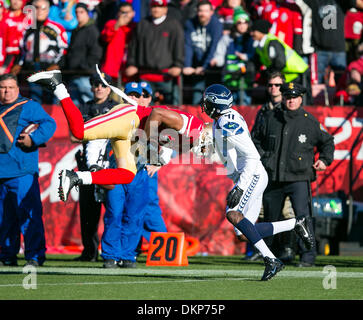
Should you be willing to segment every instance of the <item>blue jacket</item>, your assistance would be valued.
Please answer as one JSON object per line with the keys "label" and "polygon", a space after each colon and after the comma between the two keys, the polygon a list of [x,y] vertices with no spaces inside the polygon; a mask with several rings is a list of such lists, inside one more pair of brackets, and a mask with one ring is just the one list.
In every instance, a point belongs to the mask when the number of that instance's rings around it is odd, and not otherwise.
{"label": "blue jacket", "polygon": [[[53,135],[56,129],[56,123],[53,118],[49,116],[39,103],[25,98],[19,95],[18,99],[14,103],[6,105],[0,104],[0,116],[10,108],[19,102],[26,101],[26,102],[7,113],[7,117],[2,119],[13,137],[13,141],[8,151],[3,149],[0,153],[0,178],[10,178],[22,176],[28,174],[34,174],[39,172],[38,163],[38,146],[48,141]],[[31,123],[40,124],[37,130],[30,134],[34,144],[34,148],[29,148],[29,150],[21,149],[17,144],[17,140],[22,130]],[[2,127],[0,127],[0,145],[3,146],[9,143],[9,138]]]}
{"label": "blue jacket", "polygon": [[205,69],[207,69],[209,65],[211,59],[213,58],[218,42],[222,36],[223,30],[223,25],[218,19],[215,15],[213,15],[208,25],[204,27],[201,26],[199,22],[197,17],[190,19],[185,22],[185,60],[184,67],[196,67],[201,66]]}
{"label": "blue jacket", "polygon": [[240,52],[241,53],[245,53],[247,56],[250,62],[253,58],[255,53],[255,49],[253,46],[254,41],[251,36],[247,35],[241,35],[236,37],[235,37],[228,47],[227,46],[226,54],[229,55],[229,54],[234,55],[236,51]]}

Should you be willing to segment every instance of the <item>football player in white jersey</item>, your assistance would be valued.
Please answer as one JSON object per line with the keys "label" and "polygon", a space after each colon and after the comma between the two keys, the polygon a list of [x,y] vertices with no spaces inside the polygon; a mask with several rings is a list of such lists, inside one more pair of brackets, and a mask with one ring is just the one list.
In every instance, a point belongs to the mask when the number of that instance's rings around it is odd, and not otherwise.
{"label": "football player in white jersey", "polygon": [[[263,194],[268,182],[268,176],[260,160],[260,156],[251,139],[247,124],[242,116],[236,111],[232,109],[233,99],[231,91],[222,85],[216,84],[210,86],[205,90],[201,104],[202,110],[213,120],[213,133],[214,147],[226,169],[228,177],[234,181],[235,185],[228,194],[227,198],[226,217],[234,226],[237,234],[241,233],[260,251],[264,258],[265,270],[261,280],[268,280],[275,276],[284,266],[282,262],[276,258],[264,242],[263,238],[282,232],[294,229],[308,247],[312,246],[313,239],[305,223],[305,218],[299,219],[294,218],[282,221],[274,222],[256,223],[261,207]],[[206,137],[202,133],[200,137]]]}

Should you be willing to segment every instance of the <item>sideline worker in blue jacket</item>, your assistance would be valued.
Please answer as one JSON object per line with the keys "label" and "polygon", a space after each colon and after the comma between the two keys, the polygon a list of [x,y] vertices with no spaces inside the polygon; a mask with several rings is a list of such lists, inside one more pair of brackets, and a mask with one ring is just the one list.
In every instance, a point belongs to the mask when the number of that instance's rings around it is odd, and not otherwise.
{"label": "sideline worker in blue jacket", "polygon": [[[46,250],[44,228],[42,218],[42,207],[38,177],[39,173],[38,164],[38,147],[48,141],[54,133],[56,128],[56,123],[44,110],[40,104],[19,95],[19,88],[16,76],[11,74],[0,75],[0,266],[12,266],[17,265],[17,257],[20,247],[20,230],[24,239],[26,265],[38,266],[44,263]],[[22,133],[23,129],[33,123],[39,125],[37,129],[31,133]]]}

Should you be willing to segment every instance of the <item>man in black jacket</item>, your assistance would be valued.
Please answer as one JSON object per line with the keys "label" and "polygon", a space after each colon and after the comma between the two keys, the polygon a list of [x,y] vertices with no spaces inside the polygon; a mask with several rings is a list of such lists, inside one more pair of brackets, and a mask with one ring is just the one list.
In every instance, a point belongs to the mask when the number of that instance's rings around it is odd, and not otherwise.
{"label": "man in black jacket", "polygon": [[99,42],[99,32],[95,24],[94,20],[90,18],[88,9],[86,4],[82,3],[78,3],[76,6],[76,14],[78,22],[78,27],[72,31],[70,43],[66,55],[61,58],[60,65],[61,69],[69,71],[69,86],[71,98],[76,105],[84,104],[89,100],[93,99],[93,95],[89,79],[90,75],[96,72],[95,65],[100,63],[102,56],[102,48]]}
{"label": "man in black jacket", "polygon": [[[322,171],[333,162],[334,150],[334,139],[317,120],[314,116],[304,110],[302,106],[302,96],[307,90],[300,85],[292,82],[281,86],[281,90],[284,100],[281,107],[264,113],[259,122],[254,128],[253,140],[261,156],[261,160],[269,176],[269,182],[263,197],[265,220],[272,222],[278,220],[283,205],[287,196],[289,196],[296,216],[311,216],[310,182],[316,179],[316,171]],[[315,246],[308,251],[300,244],[301,251],[299,266],[310,266],[314,265],[316,254]],[[319,152],[319,159],[315,161],[314,148]],[[312,229],[312,220],[308,219],[311,231]]]}
{"label": "man in black jacket", "polygon": [[139,22],[136,27],[129,44],[127,60],[127,67],[125,71],[126,76],[135,81],[147,81],[151,85],[155,98],[163,96],[164,99],[163,104],[169,104],[178,105],[180,97],[178,83],[184,63],[184,31],[179,21],[168,16],[168,8],[166,0],[152,0],[150,3],[150,15]]}

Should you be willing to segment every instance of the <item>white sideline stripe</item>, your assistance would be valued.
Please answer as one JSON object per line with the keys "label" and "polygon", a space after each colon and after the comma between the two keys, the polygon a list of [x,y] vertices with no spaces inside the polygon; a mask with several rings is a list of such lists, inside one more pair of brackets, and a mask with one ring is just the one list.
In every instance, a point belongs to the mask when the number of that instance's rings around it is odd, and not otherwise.
{"label": "white sideline stripe", "polygon": [[[92,285],[126,285],[133,284],[131,285],[143,284],[141,285],[150,284],[161,284],[171,282],[175,283],[176,282],[180,283],[197,282],[205,282],[218,281],[221,279],[198,279],[170,280],[161,280],[151,281],[153,280],[145,281],[146,280],[140,281],[121,281],[117,282],[113,281],[105,282],[88,282],[68,283],[64,282],[60,283],[37,283],[37,286],[72,286],[77,285],[75,286]],[[0,285],[0,288],[5,287],[23,287],[23,284],[17,284],[6,284]],[[244,278],[229,278],[224,280],[231,281],[241,280]]]}
{"label": "white sideline stripe", "polygon": [[[261,276],[263,272],[263,265],[260,270],[224,270],[202,269],[179,270],[165,269],[150,269],[146,268],[134,269],[105,269],[101,267],[99,268],[75,268],[53,267],[41,267],[37,268],[37,274],[60,274],[93,275],[110,275],[131,276],[135,275],[140,276],[159,276],[194,277],[219,277],[227,279],[231,277],[250,277]],[[327,274],[322,271],[299,271],[283,270],[278,273],[278,277],[291,278],[324,278]],[[336,274],[338,278],[363,278],[363,272],[341,272],[337,269]],[[0,267],[0,274],[4,273],[21,274],[23,273],[23,267]]]}

